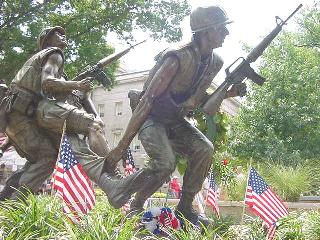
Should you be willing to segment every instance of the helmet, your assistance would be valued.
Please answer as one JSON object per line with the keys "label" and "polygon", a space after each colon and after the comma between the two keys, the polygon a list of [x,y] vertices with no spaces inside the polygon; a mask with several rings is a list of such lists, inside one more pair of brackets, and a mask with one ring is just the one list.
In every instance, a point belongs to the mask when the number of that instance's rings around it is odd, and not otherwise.
{"label": "helmet", "polygon": [[46,28],[39,34],[38,39],[37,46],[38,44],[38,49],[41,50],[43,49],[43,46],[48,36],[55,31],[57,31],[62,34],[65,35],[65,29],[60,26],[56,26],[52,27]]}
{"label": "helmet", "polygon": [[218,6],[212,6],[208,7],[199,7],[192,12],[190,16],[190,23],[191,29],[193,33],[206,30],[210,28],[231,23],[233,22],[228,19],[228,18],[225,11],[220,7]]}

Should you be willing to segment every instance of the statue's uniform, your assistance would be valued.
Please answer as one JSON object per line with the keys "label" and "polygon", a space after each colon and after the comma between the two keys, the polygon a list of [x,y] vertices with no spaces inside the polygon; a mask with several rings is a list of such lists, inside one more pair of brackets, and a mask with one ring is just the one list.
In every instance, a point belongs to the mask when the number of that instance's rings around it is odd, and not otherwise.
{"label": "statue's uniform", "polygon": [[[140,197],[140,202],[147,199],[154,192],[169,178],[171,173],[175,170],[176,164],[176,154],[180,155],[188,160],[187,167],[183,180],[183,184],[182,191],[190,194],[194,196],[201,188],[212,162],[213,151],[214,149],[212,144],[199,130],[184,119],[189,111],[201,106],[207,97],[206,90],[210,85],[214,76],[221,68],[223,63],[220,57],[214,54],[202,62],[199,50],[195,45],[191,43],[176,50],[166,50],[156,57],[157,62],[155,66],[151,71],[148,79],[143,89],[146,90],[154,75],[161,66],[165,59],[169,57],[175,57],[179,63],[178,71],[167,89],[159,96],[154,99],[153,103],[153,107],[147,119],[140,129],[139,138],[150,159],[148,166],[143,170],[149,172],[150,180],[146,182],[140,191],[136,195],[137,201]],[[192,99],[194,100],[192,105],[186,103]]]}
{"label": "statue's uniform", "polygon": [[[29,59],[23,66],[14,78],[10,87],[10,98],[7,106],[11,109],[7,113],[7,122],[6,133],[19,154],[27,159],[25,166],[13,174],[7,181],[7,185],[16,186],[24,186],[33,191],[37,191],[42,184],[50,175],[54,168],[57,157],[58,150],[46,133],[37,126],[35,116],[35,109],[39,100],[41,99],[41,66],[47,55],[60,50],[53,48],[40,51]],[[10,197],[12,191],[8,191],[11,192],[6,197]]]}
{"label": "statue's uniform", "polygon": [[[27,162],[23,168],[13,174],[7,181],[6,185],[15,186],[24,186],[33,191],[37,191],[44,181],[52,174],[57,158],[61,135],[62,127],[65,119],[69,128],[69,139],[73,147],[75,155],[92,181],[98,182],[104,163],[104,158],[98,156],[89,149],[85,140],[79,138],[76,132],[86,134],[88,130],[87,126],[93,121],[94,117],[72,105],[52,99],[46,99],[46,93],[42,92],[41,75],[43,64],[49,55],[55,53],[63,54],[60,49],[51,47],[43,50],[31,57],[24,65],[15,77],[10,86],[10,98],[8,104],[10,111],[7,115],[7,122],[6,133],[19,154],[27,159]],[[0,198],[9,198],[13,191],[12,190],[1,195]],[[58,74],[63,75],[63,68],[61,68]]]}
{"label": "statue's uniform", "polygon": [[[90,179],[95,182],[98,183],[105,160],[105,158],[99,156],[88,148],[88,144],[84,138],[80,138],[78,134],[89,135],[89,127],[94,121],[94,115],[88,113],[81,109],[81,104],[75,100],[70,101],[70,97],[71,93],[54,93],[46,92],[42,89],[43,98],[39,102],[36,113],[37,122],[40,127],[50,134],[51,137],[56,144],[60,144],[60,141],[64,123],[66,121],[66,131],[76,158],[80,163]],[[63,74],[63,69],[61,69],[56,77],[60,78]],[[60,49],[60,53],[64,60],[64,56]]]}

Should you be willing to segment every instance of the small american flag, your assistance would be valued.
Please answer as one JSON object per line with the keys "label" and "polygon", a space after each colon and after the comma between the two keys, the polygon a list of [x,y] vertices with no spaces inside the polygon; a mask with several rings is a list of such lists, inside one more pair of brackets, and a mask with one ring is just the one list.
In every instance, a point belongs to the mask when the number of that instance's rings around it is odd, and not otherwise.
{"label": "small american flag", "polygon": [[254,168],[251,168],[249,175],[248,184],[246,195],[245,203],[248,205],[250,210],[258,216],[264,221],[264,225],[267,227],[268,231],[267,238],[271,240],[273,239],[275,234],[276,226],[277,221],[288,214],[288,210],[284,204],[275,193],[271,190],[267,184]]}
{"label": "small american flag", "polygon": [[197,207],[198,207],[200,215],[201,214],[205,214],[205,210],[203,205],[204,203],[204,198],[201,191],[199,192],[195,195],[195,199]]}
{"label": "small american flag", "polygon": [[73,152],[70,144],[65,134],[63,134],[58,159],[53,177],[53,187],[56,191],[57,196],[63,199],[64,205],[64,211],[73,222],[79,222],[80,218],[80,215],[86,214],[92,209],[95,204],[95,196],[93,188],[91,183],[75,156]]}
{"label": "small american flag", "polygon": [[[131,150],[128,147],[125,163],[125,167],[124,172],[125,176],[128,176],[132,174],[136,171],[134,162]],[[127,203],[122,206],[122,209],[124,212],[128,212],[130,209],[130,205],[133,199],[132,197]]]}
{"label": "small american flag", "polygon": [[216,185],[214,177],[214,175],[213,171],[211,171],[209,177],[208,182],[209,180],[209,187],[207,197],[207,203],[213,207],[213,209],[217,215],[219,218],[220,216],[219,208],[218,204],[219,194],[219,190]]}
{"label": "small american flag", "polygon": [[135,168],[135,166],[131,150],[130,149],[129,147],[127,150],[127,157],[124,172],[125,170],[125,176],[126,176],[130,175],[136,171]]}

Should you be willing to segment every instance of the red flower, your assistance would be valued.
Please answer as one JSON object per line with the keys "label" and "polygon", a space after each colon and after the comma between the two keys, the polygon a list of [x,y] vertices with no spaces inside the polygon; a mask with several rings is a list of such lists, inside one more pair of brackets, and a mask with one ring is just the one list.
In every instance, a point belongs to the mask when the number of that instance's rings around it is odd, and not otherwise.
{"label": "red flower", "polygon": [[228,159],[223,159],[221,162],[221,164],[225,166],[229,163]]}

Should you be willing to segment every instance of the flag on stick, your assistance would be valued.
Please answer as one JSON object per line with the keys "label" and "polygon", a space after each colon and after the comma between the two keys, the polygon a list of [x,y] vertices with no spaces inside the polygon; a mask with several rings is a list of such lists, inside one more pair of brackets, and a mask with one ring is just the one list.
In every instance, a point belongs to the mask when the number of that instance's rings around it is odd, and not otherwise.
{"label": "flag on stick", "polygon": [[75,157],[74,153],[68,140],[66,134],[63,134],[60,146],[59,154],[53,178],[53,187],[56,191],[57,196],[63,199],[64,205],[64,211],[73,222],[79,222],[81,215],[86,214],[92,209],[95,204],[95,197],[94,190],[91,183],[79,162]]}
{"label": "flag on stick", "polygon": [[209,183],[209,187],[207,195],[207,203],[212,206],[214,211],[219,218],[220,218],[219,206],[218,205],[219,194],[219,190],[215,182],[214,175],[213,171],[211,171],[209,175],[209,180],[208,178]]}
{"label": "flag on stick", "polygon": [[130,175],[136,171],[134,162],[131,150],[130,149],[129,147],[127,150],[127,155],[125,167],[124,171],[125,176],[126,176]]}
{"label": "flag on stick", "polygon": [[[125,167],[124,172],[125,176],[128,176],[132,174],[136,171],[134,162],[131,150],[128,147],[127,151],[125,163]],[[133,199],[132,197],[126,204],[122,206],[122,209],[124,212],[128,212],[130,209],[130,205]]]}
{"label": "flag on stick", "polygon": [[264,222],[264,225],[268,228],[268,232],[267,239],[273,239],[275,234],[276,226],[277,221],[288,214],[288,210],[284,204],[279,198],[270,188],[267,184],[254,168],[251,168],[249,175],[245,201],[251,211],[261,218]]}
{"label": "flag on stick", "polygon": [[201,191],[197,193],[195,197],[197,207],[198,207],[200,215],[201,214],[205,214],[205,210],[203,205],[204,201],[204,198]]}

